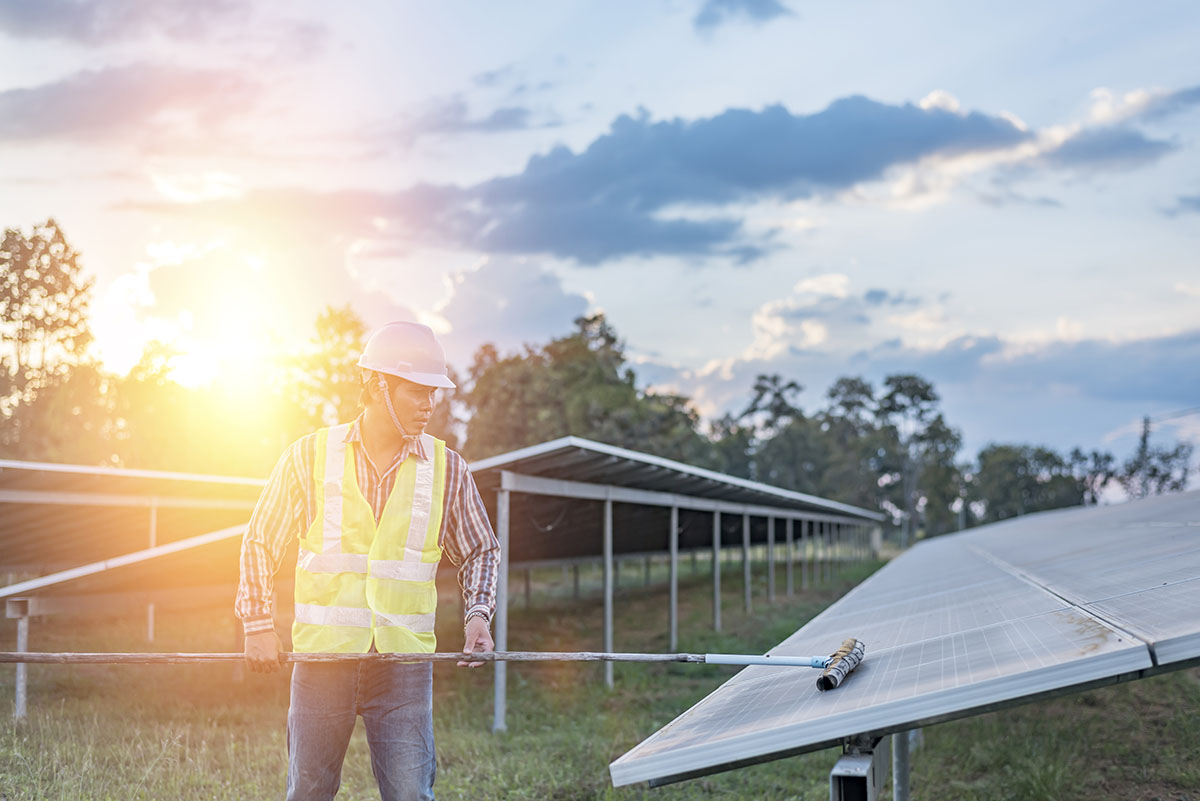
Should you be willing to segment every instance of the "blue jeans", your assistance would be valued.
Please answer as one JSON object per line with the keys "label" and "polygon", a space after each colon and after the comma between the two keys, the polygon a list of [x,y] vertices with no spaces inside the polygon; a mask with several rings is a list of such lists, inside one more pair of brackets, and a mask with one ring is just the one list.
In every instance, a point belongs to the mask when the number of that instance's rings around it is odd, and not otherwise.
{"label": "blue jeans", "polygon": [[383,801],[432,801],[436,764],[432,723],[432,663],[356,662],[337,663],[296,663],[293,670],[287,729],[289,760],[287,783],[287,801],[326,801],[334,798],[340,785],[341,769],[357,716],[363,715],[374,775]]}

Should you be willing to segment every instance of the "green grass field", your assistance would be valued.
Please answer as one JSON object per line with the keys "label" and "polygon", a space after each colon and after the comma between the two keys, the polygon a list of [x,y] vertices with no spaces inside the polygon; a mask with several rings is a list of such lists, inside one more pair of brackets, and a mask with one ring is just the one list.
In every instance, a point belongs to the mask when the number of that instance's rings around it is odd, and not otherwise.
{"label": "green grass field", "polygon": [[[284,791],[287,672],[233,682],[230,666],[35,666],[30,667],[29,719],[18,726],[11,721],[14,666],[0,666],[0,799],[279,799]],[[599,664],[510,666],[509,732],[491,735],[491,669],[469,671],[438,665],[435,681],[435,725],[439,754],[439,799],[828,799],[828,771],[838,752],[828,750],[661,788],[611,788],[607,764],[720,684],[734,669],[692,665],[616,665],[616,690],[605,690]],[[913,760],[912,791],[922,801],[1200,800],[1200,670],[1193,669],[927,728]],[[877,567],[864,565],[844,572],[840,581],[767,605],[764,569],[757,565],[754,614],[742,613],[741,569],[731,564],[723,574],[725,634],[710,631],[710,579],[704,566],[693,576],[685,560],[682,568],[680,650],[760,652],[782,639]],[[145,641],[143,620],[33,621],[31,650],[101,650],[229,651],[230,609],[160,615],[153,649]],[[531,605],[525,609],[520,580],[515,581],[510,646],[523,649],[599,650],[601,618],[594,575],[589,575],[583,600],[572,600],[562,572],[549,569],[535,573]],[[616,644],[620,650],[667,650],[665,570],[658,568],[645,588],[640,568],[623,572],[617,601]],[[347,756],[340,799],[377,799],[360,722]],[[456,622],[448,619],[440,643],[443,649],[460,648]],[[12,648],[16,626],[4,620],[2,650]]]}

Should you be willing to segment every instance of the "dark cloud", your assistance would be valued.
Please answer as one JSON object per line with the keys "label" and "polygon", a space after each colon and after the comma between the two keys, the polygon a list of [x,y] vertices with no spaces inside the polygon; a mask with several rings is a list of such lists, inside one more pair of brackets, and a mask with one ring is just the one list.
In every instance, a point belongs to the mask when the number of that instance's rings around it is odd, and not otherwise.
{"label": "dark cloud", "polygon": [[[394,219],[412,236],[432,244],[499,254],[546,254],[590,265],[630,255],[667,254],[698,258],[720,256],[745,263],[761,256],[770,244],[769,237],[748,242],[740,217],[707,215],[700,220],[671,213],[678,207],[718,208],[740,202],[793,199],[832,194],[859,183],[879,179],[889,168],[930,157],[1007,148],[1032,136],[1002,117],[883,103],[851,96],[813,114],[793,114],[780,105],[758,111],[730,110],[710,118],[653,122],[647,115],[618,117],[609,131],[578,153],[561,146],[530,159],[522,172],[467,187],[422,186],[394,193],[259,192],[245,199],[257,215],[321,210],[320,223],[343,220],[355,231],[373,216]],[[464,107],[425,121],[425,128],[448,131],[471,123]],[[227,205],[220,208],[235,217],[235,209]],[[215,213],[212,206],[192,210]],[[492,122],[514,124],[515,119]]]}
{"label": "dark cloud", "polygon": [[242,74],[231,71],[178,69],[146,65],[131,65],[100,70],[81,71],[55,82],[33,87],[0,92],[0,141],[55,139],[75,139],[91,141],[98,137],[145,133],[166,125],[162,117],[169,113],[173,116],[172,126],[188,125],[198,134],[216,128],[239,109],[246,109],[257,88]]}
{"label": "dark cloud", "polygon": [[777,0],[705,0],[699,11],[693,19],[693,24],[697,30],[707,31],[729,22],[742,19],[759,25],[781,17],[790,16],[792,12]]}
{"label": "dark cloud", "polygon": [[1136,168],[1154,162],[1177,148],[1173,143],[1152,139],[1135,129],[1125,126],[1107,126],[1096,128],[1086,128],[1063,142],[1060,146],[1045,154],[1044,159],[1051,166],[1069,168],[1094,168],[1125,169]]}
{"label": "dark cloud", "polygon": [[1185,111],[1196,105],[1200,105],[1200,86],[1195,86],[1172,92],[1153,99],[1140,116],[1149,120],[1154,120]]}
{"label": "dark cloud", "polygon": [[1094,400],[1187,403],[1200,396],[1200,372],[1195,366],[1200,363],[1200,328],[1172,335],[1119,342],[1096,339],[1051,342],[1038,347],[1019,349],[1015,355],[1003,355],[1007,343],[995,336],[962,336],[935,350],[910,349],[896,343],[881,345],[856,355],[855,362],[876,372],[885,367],[891,371],[915,371],[938,381],[965,382],[986,378],[989,384],[1011,390],[1042,391],[1051,386]]}

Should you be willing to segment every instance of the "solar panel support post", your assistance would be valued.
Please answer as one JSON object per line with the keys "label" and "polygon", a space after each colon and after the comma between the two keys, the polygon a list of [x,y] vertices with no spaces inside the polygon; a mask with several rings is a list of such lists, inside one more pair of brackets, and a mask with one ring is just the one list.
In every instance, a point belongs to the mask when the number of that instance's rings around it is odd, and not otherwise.
{"label": "solar panel support post", "polygon": [[911,801],[909,780],[910,776],[910,739],[908,730],[896,733],[892,736],[893,778],[893,801]]}
{"label": "solar panel support post", "polygon": [[[604,502],[603,537],[604,582],[603,646],[606,652],[612,652],[614,648],[613,627],[614,577],[615,568],[613,557],[613,511],[611,498],[606,498]],[[604,665],[604,684],[609,688],[614,687],[614,670],[612,661],[606,661]]]}
{"label": "solar panel support post", "polygon": [[721,541],[721,524],[719,511],[713,511],[713,541],[712,560],[713,582],[713,627],[715,632],[721,632],[721,555],[720,551]]}
{"label": "solar panel support post", "polygon": [[[507,650],[509,563],[509,546],[510,490],[502,489],[497,492],[497,535],[500,546],[500,562],[497,579],[497,604],[495,622],[495,646],[497,650]],[[494,700],[492,732],[506,731],[506,664],[498,661],[494,666]]]}
{"label": "solar panel support post", "polygon": [[774,602],[775,598],[775,518],[768,516],[767,521],[768,530],[767,547],[767,558],[768,572],[767,593],[769,602]]}
{"label": "solar panel support post", "polygon": [[860,736],[851,739],[843,745],[843,754],[830,772],[830,801],[876,801],[882,797],[886,785],[889,762],[889,737],[873,738]]}
{"label": "solar panel support post", "polygon": [[[16,618],[17,624],[16,651],[23,652],[28,650],[28,638],[30,602],[29,598],[11,598],[6,601],[5,616],[10,619]],[[27,715],[27,663],[18,663],[16,667],[14,707],[14,719],[19,721],[25,719]]]}
{"label": "solar panel support post", "polygon": [[678,552],[679,530],[678,525],[679,511],[678,507],[672,507],[670,514],[669,548],[670,554],[669,581],[669,651],[675,651],[678,646]]}
{"label": "solar panel support post", "polygon": [[742,554],[744,591],[744,607],[747,614],[752,612],[752,593],[750,551],[750,514],[743,514]]}
{"label": "solar panel support post", "polygon": [[785,585],[786,595],[790,598],[794,593],[794,561],[795,557],[794,546],[794,520],[790,517],[785,520]]}

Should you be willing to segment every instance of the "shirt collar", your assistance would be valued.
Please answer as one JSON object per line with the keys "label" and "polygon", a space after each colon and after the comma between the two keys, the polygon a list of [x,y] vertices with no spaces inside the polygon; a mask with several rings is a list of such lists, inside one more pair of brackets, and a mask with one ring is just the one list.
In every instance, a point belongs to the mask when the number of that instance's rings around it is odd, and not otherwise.
{"label": "shirt collar", "polygon": [[[420,461],[427,461],[429,456],[425,447],[423,436],[411,436],[405,438],[401,446],[400,450],[392,464],[387,467],[388,471],[393,466],[404,462],[411,455],[415,455]],[[347,432],[345,440],[348,443],[362,443],[362,434],[361,429],[362,413],[352,422]]]}

